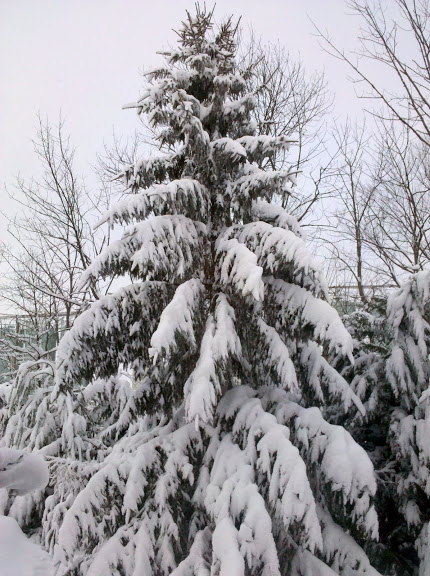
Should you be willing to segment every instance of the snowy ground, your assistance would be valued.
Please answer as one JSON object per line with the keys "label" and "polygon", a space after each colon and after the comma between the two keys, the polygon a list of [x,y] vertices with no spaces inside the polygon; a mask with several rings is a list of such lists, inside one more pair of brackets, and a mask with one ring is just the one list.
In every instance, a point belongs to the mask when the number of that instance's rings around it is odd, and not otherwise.
{"label": "snowy ground", "polygon": [[12,518],[0,516],[0,576],[51,576],[53,571],[48,554],[43,550],[27,538],[22,532],[16,521]]}
{"label": "snowy ground", "polygon": [[[0,576],[52,576],[53,570],[49,556],[43,549],[32,542],[24,535],[16,521],[12,518],[0,515]],[[45,487],[49,480],[48,468],[43,458],[38,455],[7,448],[0,448],[0,489],[9,489],[14,490],[16,494],[24,494],[36,489]]]}

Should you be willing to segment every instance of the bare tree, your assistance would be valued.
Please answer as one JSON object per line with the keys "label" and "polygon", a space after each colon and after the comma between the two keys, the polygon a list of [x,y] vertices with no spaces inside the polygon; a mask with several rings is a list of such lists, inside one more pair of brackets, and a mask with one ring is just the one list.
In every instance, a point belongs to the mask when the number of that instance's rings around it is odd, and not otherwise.
{"label": "bare tree", "polygon": [[[27,183],[19,176],[10,194],[21,208],[21,213],[9,222],[10,243],[2,247],[3,259],[7,266],[1,288],[3,300],[13,315],[24,320],[14,323],[19,330],[10,330],[2,340],[0,353],[10,367],[16,365],[16,359],[26,355],[38,358],[49,352],[58,341],[63,331],[70,328],[77,314],[88,301],[99,296],[99,288],[94,283],[84,290],[78,290],[79,279],[82,272],[107,241],[106,233],[93,231],[93,225],[99,213],[108,200],[103,189],[95,198],[86,190],[83,180],[77,176],[74,166],[74,150],[64,129],[64,123],[61,119],[56,128],[39,117],[38,130],[34,145],[35,152],[42,168],[42,177]],[[27,335],[22,332],[25,323]]]}
{"label": "bare tree", "polygon": [[352,127],[348,124],[335,132],[334,137],[338,148],[336,176],[333,180],[336,201],[329,217],[331,236],[328,242],[331,247],[332,272],[336,275],[332,283],[357,290],[361,303],[367,306],[371,297],[387,288],[400,285],[407,276],[424,268],[430,261],[430,160],[428,147],[413,139],[409,130],[405,128],[399,131],[393,123],[381,123],[377,134],[366,134],[365,128]]}
{"label": "bare tree", "polygon": [[[389,5],[378,0],[351,0],[347,3],[354,13],[361,17],[360,47],[355,58],[336,46],[330,38],[316,27],[324,47],[334,56],[346,63],[352,71],[354,81],[367,87],[359,96],[373,100],[382,105],[380,112],[371,111],[380,119],[390,118],[403,125],[420,141],[425,145],[430,145],[430,15],[429,0],[391,0]],[[393,89],[388,89],[381,79],[380,71],[378,65],[388,69],[393,85]],[[366,62],[377,63],[373,73],[366,69]]]}
{"label": "bare tree", "polygon": [[374,161],[373,180],[376,191],[371,208],[366,233],[366,243],[376,257],[374,272],[399,286],[405,276],[423,269],[430,261],[430,149],[414,138],[409,129],[396,130],[394,125],[384,123],[375,142],[378,152]]}
{"label": "bare tree", "polygon": [[372,282],[372,276],[370,272],[370,251],[367,244],[366,233],[372,207],[374,202],[378,182],[373,176],[368,151],[370,136],[366,131],[366,126],[353,125],[348,121],[344,126],[335,128],[333,138],[336,145],[336,168],[332,184],[336,201],[329,219],[332,239],[329,243],[331,250],[331,259],[335,264],[333,270],[334,276],[332,280],[334,284],[348,291],[351,287],[356,290],[363,305],[367,305],[369,301],[368,287]]}
{"label": "bare tree", "polygon": [[247,82],[248,90],[254,94],[255,104],[253,114],[258,134],[265,135],[290,137],[296,142],[289,153],[280,152],[265,160],[262,168],[270,170],[280,170],[286,163],[295,165],[298,172],[306,172],[307,182],[306,191],[300,186],[300,194],[288,197],[288,208],[300,222],[308,218],[316,204],[325,194],[324,181],[330,169],[332,159],[322,158],[326,152],[325,140],[326,132],[325,119],[332,106],[332,98],[322,72],[308,75],[300,58],[295,58],[279,43],[265,42],[252,31],[247,35],[243,34],[240,50],[239,67]]}
{"label": "bare tree", "polygon": [[98,177],[100,185],[100,189],[104,190],[105,196],[110,201],[115,198],[119,197],[125,193],[123,181],[117,178],[118,174],[122,172],[124,168],[135,163],[143,146],[154,146],[154,141],[146,134],[147,128],[142,124],[141,130],[135,131],[130,137],[121,138],[113,131],[111,144],[104,143],[104,148],[103,153],[97,155],[97,161],[94,167],[94,170]]}
{"label": "bare tree", "polygon": [[[429,0],[392,0],[389,5],[378,0],[349,0],[348,5],[354,14],[361,17],[360,46],[355,55],[349,55],[316,27],[323,46],[328,52],[345,63],[352,72],[353,81],[363,88],[358,95],[378,105],[368,110],[377,121],[375,133],[361,152],[368,167],[368,191],[371,195],[371,203],[366,207],[367,215],[361,234],[363,246],[367,252],[366,265],[372,284],[398,285],[406,275],[419,270],[429,262],[428,247],[429,184],[428,171],[430,136],[430,19]],[[354,161],[355,152],[349,151],[350,161]],[[343,228],[341,217],[338,224],[339,231]],[[355,279],[360,276],[357,267]]]}

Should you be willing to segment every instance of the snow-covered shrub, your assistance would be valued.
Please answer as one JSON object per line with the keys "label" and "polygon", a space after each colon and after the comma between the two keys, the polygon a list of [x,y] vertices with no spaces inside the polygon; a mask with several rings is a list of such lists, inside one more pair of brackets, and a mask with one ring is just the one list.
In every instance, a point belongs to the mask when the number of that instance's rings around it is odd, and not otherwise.
{"label": "snow-covered shrub", "polygon": [[[0,572],[3,576],[51,576],[53,572],[53,567],[47,554],[38,546],[25,537],[16,521],[12,516],[8,517],[3,516],[0,511]],[[36,490],[40,492],[46,487],[49,479],[49,473],[47,464],[41,456],[33,453],[29,453],[14,449],[2,447],[0,451],[0,510],[7,501],[7,490],[17,499]]]}
{"label": "snow-covered shrub", "polygon": [[[378,569],[397,576],[408,576],[412,574],[426,574],[428,570],[428,523],[430,519],[430,365],[429,361],[430,341],[430,271],[420,271],[388,296],[386,317],[376,316],[366,312],[360,312],[346,318],[346,324],[354,339],[355,365],[344,366],[342,372],[366,407],[366,416],[355,418],[349,428],[356,440],[367,450],[376,470],[378,485],[376,505],[380,519],[380,543],[368,549]],[[340,357],[334,363],[340,368],[344,363]]]}
{"label": "snow-covered shrub", "polygon": [[12,386],[10,382],[5,382],[0,384],[0,440],[3,436],[7,424],[8,418],[8,410],[10,395],[12,390]]}
{"label": "snow-covered shrub", "polygon": [[387,310],[387,319],[394,335],[389,356],[386,363],[386,377],[392,389],[395,399],[391,413],[388,437],[391,454],[390,461],[385,465],[391,465],[395,478],[397,504],[406,524],[412,540],[420,535],[417,545],[417,552],[420,559],[420,573],[426,574],[424,565],[428,564],[428,552],[424,554],[430,518],[430,365],[429,361],[430,343],[430,271],[426,270],[415,274],[399,289],[389,296]]}

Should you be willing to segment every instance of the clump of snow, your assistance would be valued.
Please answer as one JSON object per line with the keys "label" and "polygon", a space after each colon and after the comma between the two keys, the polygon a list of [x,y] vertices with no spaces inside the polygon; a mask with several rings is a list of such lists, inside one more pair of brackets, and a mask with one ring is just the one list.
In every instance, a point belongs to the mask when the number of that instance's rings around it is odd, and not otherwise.
{"label": "clump of snow", "polygon": [[26,494],[34,490],[45,488],[49,481],[49,472],[48,467],[44,459],[40,455],[33,453],[28,453],[13,449],[14,448],[0,448],[0,488],[12,489],[17,494],[21,495]]}

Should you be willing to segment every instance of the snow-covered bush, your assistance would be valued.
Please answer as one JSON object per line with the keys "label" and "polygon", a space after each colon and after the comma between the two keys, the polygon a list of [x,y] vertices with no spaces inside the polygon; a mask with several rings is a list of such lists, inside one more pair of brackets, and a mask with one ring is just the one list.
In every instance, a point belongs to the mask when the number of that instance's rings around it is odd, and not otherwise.
{"label": "snow-covered bush", "polygon": [[50,406],[50,395],[53,388],[55,367],[53,361],[28,361],[21,364],[18,369],[16,377],[11,384],[8,402],[7,422],[2,443],[7,446],[19,449],[38,450],[56,440],[58,432],[58,424],[54,420],[53,407]]}
{"label": "snow-covered bush", "polygon": [[[50,398],[54,382],[54,364],[50,361],[28,361],[22,363],[17,370],[17,374],[10,384],[1,386],[5,391],[5,405],[2,411],[1,422],[0,450],[7,451],[23,450],[26,455],[25,461],[29,460],[29,471],[32,458],[38,458],[32,451],[39,451],[48,456],[52,453],[57,453],[58,438],[62,425],[62,419],[55,405],[51,405]],[[45,485],[36,489],[23,492],[3,492],[2,501],[0,509],[6,512],[18,522],[22,529],[26,531],[40,528],[44,510],[45,496]],[[21,466],[14,466],[14,470],[19,471]]]}
{"label": "snow-covered bush", "polygon": [[35,490],[43,490],[47,485],[49,478],[48,466],[41,456],[33,453],[28,453],[18,450],[2,447],[0,451],[0,572],[2,576],[52,576],[53,568],[48,555],[38,546],[25,537],[16,520],[12,517],[1,516],[1,510],[8,500],[7,491],[11,493],[16,499]]}
{"label": "snow-covered bush", "polygon": [[[430,343],[430,271],[423,271],[416,274],[389,298],[387,309],[387,319],[394,336],[389,356],[386,363],[386,376],[395,397],[395,402],[391,411],[388,438],[391,452],[390,459],[385,465],[391,467],[395,480],[397,504],[406,524],[412,541],[419,536],[416,543],[418,556],[420,561],[420,576],[429,572],[429,554],[428,524],[430,520],[430,365],[429,361]],[[406,541],[404,548],[410,543]]]}
{"label": "snow-covered bush", "polygon": [[11,382],[5,382],[0,384],[0,439],[3,435],[7,424],[8,418],[8,409],[10,396],[12,389]]}
{"label": "snow-covered bush", "polygon": [[[346,319],[346,324],[354,339],[355,365],[344,366],[342,372],[366,407],[366,416],[357,418],[349,425],[353,436],[367,451],[376,469],[378,484],[376,505],[380,519],[380,543],[370,547],[369,552],[379,569],[398,576],[425,575],[429,571],[428,526],[430,519],[430,396],[429,390],[430,374],[429,352],[430,348],[430,271],[421,271],[414,275],[398,289],[389,295],[385,318],[365,312],[357,312]],[[340,357],[333,363],[340,368],[344,363]]]}
{"label": "snow-covered bush", "polygon": [[13,490],[14,494],[21,495],[26,494],[34,490],[45,488],[48,483],[49,477],[48,465],[40,455],[32,453],[28,453],[10,448],[1,447],[0,450],[0,489],[6,489]]}
{"label": "snow-covered bush", "polygon": [[[163,576],[328,575],[358,576],[377,575],[359,544],[378,537],[378,524],[373,503],[376,486],[372,464],[364,451],[343,428],[330,422],[332,413],[365,412],[363,404],[345,380],[326,360],[331,351],[352,359],[352,340],[335,310],[327,303],[325,282],[302,237],[299,224],[281,208],[297,181],[293,171],[262,171],[261,159],[290,146],[288,138],[256,135],[250,112],[255,101],[236,69],[234,57],[236,26],[231,19],[214,29],[213,13],[197,7],[196,16],[188,15],[179,32],[179,45],[165,54],[165,64],[147,75],[148,87],[133,107],[145,116],[158,135],[161,153],[125,167],[122,176],[130,194],[106,214],[104,222],[128,224],[121,238],[111,243],[88,268],[82,282],[106,276],[129,276],[134,282],[99,300],[80,316],[59,345],[52,401],[69,398],[60,442],[68,461],[60,466],[53,494],[47,501],[43,526],[45,544],[53,552],[58,576],[129,576],[141,574]],[[113,379],[122,365],[133,373],[133,386],[128,387]],[[74,387],[83,377],[96,379],[88,390],[73,396]]]}

